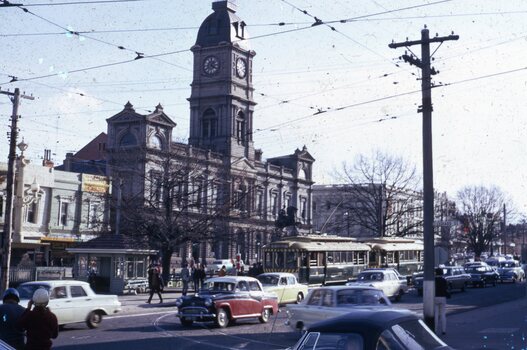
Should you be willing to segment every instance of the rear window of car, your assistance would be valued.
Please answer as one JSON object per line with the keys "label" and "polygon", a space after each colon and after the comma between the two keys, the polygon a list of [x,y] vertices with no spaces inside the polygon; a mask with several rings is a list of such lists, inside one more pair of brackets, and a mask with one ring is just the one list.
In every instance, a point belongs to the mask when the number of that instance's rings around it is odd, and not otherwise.
{"label": "rear window of car", "polygon": [[382,303],[386,302],[382,291],[376,290],[371,290],[345,289],[337,292],[337,302],[338,306],[345,307],[351,305],[378,305]]}
{"label": "rear window of car", "polygon": [[364,339],[360,334],[354,333],[326,333],[312,332],[307,335],[298,349],[301,350],[335,349],[364,349]]}
{"label": "rear window of car", "polygon": [[20,295],[20,299],[31,299],[35,291],[40,288],[43,288],[48,291],[50,290],[50,286],[46,284],[28,284],[26,285],[20,285],[17,289]]}
{"label": "rear window of car", "polygon": [[273,285],[273,286],[278,284],[278,277],[273,275],[261,275],[256,278],[264,285]]}
{"label": "rear window of car", "polygon": [[258,283],[254,281],[249,281],[249,285],[250,291],[261,291],[261,289]]}

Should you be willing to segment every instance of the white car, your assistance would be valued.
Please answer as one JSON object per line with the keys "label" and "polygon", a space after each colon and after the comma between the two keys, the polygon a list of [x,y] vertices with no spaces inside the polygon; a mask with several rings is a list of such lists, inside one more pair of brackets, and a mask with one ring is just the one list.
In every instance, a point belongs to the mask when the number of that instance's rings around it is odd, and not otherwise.
{"label": "white car", "polygon": [[305,301],[296,305],[286,305],[287,320],[285,324],[290,326],[295,330],[304,331],[314,323],[331,318],[352,312],[358,309],[370,308],[377,309],[383,309],[392,305],[389,300],[382,291],[371,287],[361,286],[329,286],[311,289]]}
{"label": "white car", "polygon": [[96,328],[102,320],[103,315],[110,315],[121,311],[121,305],[116,295],[99,295],[93,292],[88,283],[74,280],[57,280],[53,281],[39,281],[22,283],[17,289],[20,295],[20,305],[26,307],[36,289],[43,288],[49,291],[50,295],[49,308],[57,317],[59,325],[81,322],[85,322],[91,328]]}
{"label": "white car", "polygon": [[265,292],[273,292],[277,294],[279,304],[292,303],[299,303],[308,295],[308,286],[299,283],[294,275],[290,273],[265,273],[257,276],[257,278],[261,283]]}
{"label": "white car", "polygon": [[382,290],[387,297],[399,301],[403,295],[407,292],[407,284],[405,280],[400,279],[395,272],[390,268],[382,269],[368,269],[363,271],[357,276],[357,280],[353,282],[349,282],[345,285],[352,286],[370,286]]}

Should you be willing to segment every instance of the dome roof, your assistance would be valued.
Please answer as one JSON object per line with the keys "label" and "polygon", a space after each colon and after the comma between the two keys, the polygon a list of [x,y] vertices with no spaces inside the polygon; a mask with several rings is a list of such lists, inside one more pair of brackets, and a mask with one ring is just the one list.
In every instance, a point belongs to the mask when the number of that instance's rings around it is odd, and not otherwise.
{"label": "dome roof", "polygon": [[197,36],[196,45],[203,47],[209,47],[216,46],[223,42],[228,43],[233,43],[246,50],[250,50],[248,39],[249,37],[246,28],[246,24],[235,14],[236,10],[236,5],[230,0],[212,2],[213,13],[207,17],[201,25]]}

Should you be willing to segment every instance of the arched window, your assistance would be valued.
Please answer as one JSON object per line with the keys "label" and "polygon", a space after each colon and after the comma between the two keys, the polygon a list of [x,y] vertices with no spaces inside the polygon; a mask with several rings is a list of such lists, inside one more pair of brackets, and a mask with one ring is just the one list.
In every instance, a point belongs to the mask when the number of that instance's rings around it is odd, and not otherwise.
{"label": "arched window", "polygon": [[154,135],[150,137],[150,146],[155,149],[161,150],[162,148],[162,141],[160,137],[155,135]]}
{"label": "arched window", "polygon": [[217,132],[217,119],[216,114],[213,110],[209,108],[204,113],[202,117],[202,137],[207,138],[212,138],[216,136]]}
{"label": "arched window", "polygon": [[137,145],[137,140],[134,134],[130,132],[127,132],[121,139],[119,144],[122,146],[126,147],[127,146],[132,146]]}
{"label": "arched window", "polygon": [[245,114],[241,111],[237,114],[236,119],[236,137],[239,143],[241,143],[245,141],[246,137],[246,123]]}

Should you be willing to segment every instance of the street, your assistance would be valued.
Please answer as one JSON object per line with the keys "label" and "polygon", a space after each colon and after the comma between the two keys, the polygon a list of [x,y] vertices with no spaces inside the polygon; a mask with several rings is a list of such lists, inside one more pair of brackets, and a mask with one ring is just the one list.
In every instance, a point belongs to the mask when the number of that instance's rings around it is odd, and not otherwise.
{"label": "street", "polygon": [[[234,326],[223,329],[217,328],[211,323],[197,323],[188,328],[182,327],[178,320],[174,315],[173,302],[178,294],[165,293],[165,304],[144,305],[144,295],[132,296],[123,296],[123,314],[106,317],[98,329],[90,330],[83,324],[66,325],[54,342],[55,349],[95,349],[100,350],[139,349],[190,349],[194,350],[207,349],[283,349],[293,345],[300,335],[284,325],[285,311],[273,316],[268,324],[260,324],[256,319],[238,321]],[[522,304],[525,299],[525,282],[515,284],[500,284],[496,287],[478,288],[470,288],[465,292],[454,292],[448,302],[448,311],[449,319],[456,319],[456,329],[449,332],[454,326],[454,320],[449,325],[449,331],[446,338],[448,344],[458,349],[468,348],[464,342],[466,338],[462,336],[456,337],[455,332],[462,333],[465,326],[467,331],[477,335],[479,331],[489,330],[488,323],[479,327],[472,316],[474,312],[483,312],[494,305],[514,301]],[[421,313],[422,309],[421,299],[413,289],[398,303],[394,303],[395,307],[405,308]],[[486,336],[481,335],[482,343],[473,345],[483,347]],[[524,324],[514,327],[518,330]],[[499,327],[507,327],[502,322]],[[518,309],[516,313],[523,312]]]}

